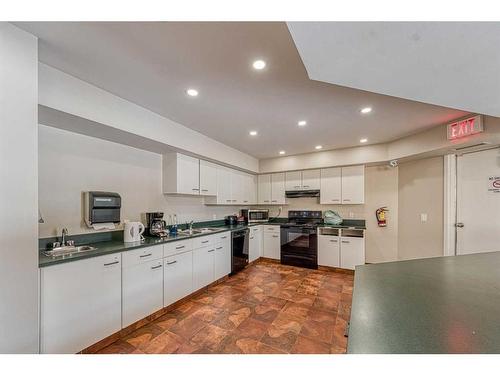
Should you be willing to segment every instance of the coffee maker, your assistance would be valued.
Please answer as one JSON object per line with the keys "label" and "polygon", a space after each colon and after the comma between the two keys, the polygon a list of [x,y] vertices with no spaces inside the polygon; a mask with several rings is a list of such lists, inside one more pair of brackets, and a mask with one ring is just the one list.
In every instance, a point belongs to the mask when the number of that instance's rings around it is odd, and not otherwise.
{"label": "coffee maker", "polygon": [[169,232],[165,220],[163,220],[164,212],[147,212],[146,215],[146,224],[147,222],[146,233],[150,236],[167,237]]}

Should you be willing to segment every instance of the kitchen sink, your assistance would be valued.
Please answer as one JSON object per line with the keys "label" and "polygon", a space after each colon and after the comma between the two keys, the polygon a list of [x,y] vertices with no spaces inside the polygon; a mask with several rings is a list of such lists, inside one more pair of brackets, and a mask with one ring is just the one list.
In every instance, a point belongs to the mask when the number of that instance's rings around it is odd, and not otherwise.
{"label": "kitchen sink", "polygon": [[48,256],[54,257],[67,255],[71,255],[90,251],[97,250],[97,248],[92,246],[87,245],[83,245],[81,246],[64,246],[56,247],[50,250],[44,251],[44,254]]}
{"label": "kitchen sink", "polygon": [[178,235],[186,236],[193,235],[201,234],[218,232],[225,229],[221,228],[208,227],[204,228],[200,228],[192,229],[191,233],[189,230],[190,229],[178,230]]}

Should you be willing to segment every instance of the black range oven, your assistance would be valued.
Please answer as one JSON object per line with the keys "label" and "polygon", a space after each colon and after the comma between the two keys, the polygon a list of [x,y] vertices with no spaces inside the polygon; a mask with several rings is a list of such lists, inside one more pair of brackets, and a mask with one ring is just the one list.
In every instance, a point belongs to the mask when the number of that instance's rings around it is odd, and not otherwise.
{"label": "black range oven", "polygon": [[317,226],[321,221],[321,211],[289,211],[289,222],[281,225],[281,264],[317,269],[318,268],[317,257],[318,252],[317,237]]}

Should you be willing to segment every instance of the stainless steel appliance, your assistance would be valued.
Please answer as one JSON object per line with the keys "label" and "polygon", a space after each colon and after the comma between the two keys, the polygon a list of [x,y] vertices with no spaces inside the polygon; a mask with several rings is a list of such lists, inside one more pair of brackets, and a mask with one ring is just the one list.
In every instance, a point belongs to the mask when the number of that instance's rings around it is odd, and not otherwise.
{"label": "stainless steel appliance", "polygon": [[257,223],[268,222],[269,220],[269,210],[267,209],[243,209],[242,208],[241,213],[247,223]]}
{"label": "stainless steel appliance", "polygon": [[146,233],[151,236],[163,237],[167,237],[169,233],[166,222],[163,218],[164,214],[163,212],[147,212],[146,215],[146,221],[147,225],[146,229]]}
{"label": "stainless steel appliance", "polygon": [[232,262],[231,273],[233,274],[243,269],[248,264],[249,250],[249,230],[247,227],[246,229],[236,230],[231,232],[232,244]]}
{"label": "stainless steel appliance", "polygon": [[318,267],[317,258],[318,249],[317,242],[317,226],[322,223],[322,211],[288,211],[288,223],[281,224],[281,263],[283,264],[308,268],[315,269]]}
{"label": "stainless steel appliance", "polygon": [[118,193],[95,191],[84,192],[84,215],[87,226],[91,227],[95,224],[110,223],[120,223],[121,196]]}

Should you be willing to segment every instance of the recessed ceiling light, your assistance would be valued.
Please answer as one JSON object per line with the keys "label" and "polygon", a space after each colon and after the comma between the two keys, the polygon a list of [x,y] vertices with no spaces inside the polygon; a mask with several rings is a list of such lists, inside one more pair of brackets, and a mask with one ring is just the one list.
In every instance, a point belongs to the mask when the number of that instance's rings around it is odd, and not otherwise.
{"label": "recessed ceiling light", "polygon": [[187,95],[192,96],[190,97],[194,97],[198,96],[199,93],[198,90],[191,88],[186,90]]}
{"label": "recessed ceiling light", "polygon": [[258,134],[257,131],[251,131],[248,133],[252,136],[256,136]]}
{"label": "recessed ceiling light", "polygon": [[299,120],[301,121],[298,121],[298,126],[303,126],[307,125],[307,121],[303,120]]}
{"label": "recessed ceiling light", "polygon": [[363,108],[359,111],[363,114],[367,114],[371,112],[372,110],[372,108],[370,107],[366,107],[364,108]]}
{"label": "recessed ceiling light", "polygon": [[280,156],[281,155],[284,155],[285,153],[285,151],[279,151]]}
{"label": "recessed ceiling light", "polygon": [[261,70],[265,68],[266,64],[266,62],[262,60],[257,60],[253,62],[253,68],[257,70]]}
{"label": "recessed ceiling light", "polygon": [[314,147],[316,148],[314,149],[318,150],[322,149],[322,146],[320,145],[318,145]]}
{"label": "recessed ceiling light", "polygon": [[369,140],[366,138],[362,138],[361,140],[360,138],[360,143],[365,143]]}

